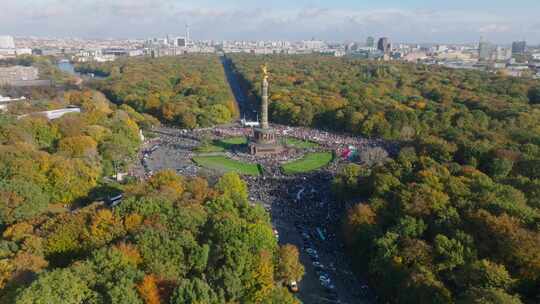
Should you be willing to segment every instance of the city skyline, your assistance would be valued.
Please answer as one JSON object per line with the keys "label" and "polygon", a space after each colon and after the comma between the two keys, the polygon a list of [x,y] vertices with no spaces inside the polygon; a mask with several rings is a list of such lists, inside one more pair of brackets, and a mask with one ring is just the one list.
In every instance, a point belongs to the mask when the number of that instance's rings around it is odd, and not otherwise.
{"label": "city skyline", "polygon": [[398,1],[394,0],[379,1],[375,4],[364,1],[340,0],[331,2],[318,0],[293,2],[281,0],[269,2],[257,1],[233,1],[201,0],[197,1],[151,0],[74,1],[56,0],[8,0],[0,14],[0,35],[51,37],[110,38],[134,38],[141,39],[171,33],[182,33],[186,23],[191,25],[193,39],[209,40],[305,40],[313,38],[330,41],[362,41],[368,36],[381,37],[386,36],[397,42],[426,43],[468,43],[478,41],[481,36],[492,42],[508,44],[515,40],[526,40],[533,44],[540,44],[540,23],[534,15],[540,8],[540,2],[532,0],[521,0],[512,2],[479,0],[472,3],[462,0],[441,4],[423,0]]}

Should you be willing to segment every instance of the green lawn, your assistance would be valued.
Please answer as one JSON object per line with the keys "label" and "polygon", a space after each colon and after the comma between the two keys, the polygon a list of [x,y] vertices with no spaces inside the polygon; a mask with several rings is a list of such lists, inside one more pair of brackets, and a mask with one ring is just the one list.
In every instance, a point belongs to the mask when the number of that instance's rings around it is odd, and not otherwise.
{"label": "green lawn", "polygon": [[223,172],[228,172],[233,171],[243,175],[250,175],[259,176],[260,172],[258,165],[254,164],[245,163],[230,159],[224,156],[202,156],[198,157],[194,157],[193,161],[202,167]]}
{"label": "green lawn", "polygon": [[284,145],[297,148],[303,149],[314,148],[320,146],[316,143],[311,141],[303,140],[291,137],[287,137],[282,140],[282,141]]}
{"label": "green lawn", "polygon": [[302,159],[289,163],[283,165],[282,167],[284,174],[294,174],[307,172],[319,169],[327,165],[332,159],[332,153],[328,152],[319,152],[317,153],[310,153],[305,155]]}
{"label": "green lawn", "polygon": [[232,137],[221,140],[219,142],[224,144],[227,145],[242,145],[247,143],[247,138],[244,136],[241,136],[237,137]]}
{"label": "green lawn", "polygon": [[232,149],[239,146],[247,144],[247,138],[243,136],[238,137],[232,137],[221,140],[213,140],[210,144],[202,145],[196,148],[196,151],[202,153],[221,152]]}

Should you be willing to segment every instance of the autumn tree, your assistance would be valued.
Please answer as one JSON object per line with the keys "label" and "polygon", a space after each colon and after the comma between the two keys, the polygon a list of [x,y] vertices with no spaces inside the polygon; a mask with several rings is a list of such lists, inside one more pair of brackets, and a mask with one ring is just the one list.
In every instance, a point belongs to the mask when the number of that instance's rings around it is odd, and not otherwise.
{"label": "autumn tree", "polygon": [[141,283],[137,285],[137,289],[139,293],[145,304],[160,304],[161,302],[156,278],[152,275],[146,275]]}
{"label": "autumn tree", "polygon": [[287,282],[295,281],[300,282],[304,274],[304,269],[303,265],[299,262],[299,252],[296,246],[289,244],[287,244],[279,247],[279,261],[277,273],[279,278]]}

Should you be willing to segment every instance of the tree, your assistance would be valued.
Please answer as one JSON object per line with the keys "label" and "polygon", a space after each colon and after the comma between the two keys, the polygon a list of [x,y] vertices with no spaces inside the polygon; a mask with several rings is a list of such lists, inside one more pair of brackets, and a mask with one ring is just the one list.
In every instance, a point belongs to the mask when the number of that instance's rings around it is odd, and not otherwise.
{"label": "tree", "polygon": [[463,304],[467,304],[471,303],[476,304],[521,304],[522,302],[518,296],[514,296],[507,293],[504,290],[495,288],[472,288],[463,295],[456,303]]}
{"label": "tree", "polygon": [[194,178],[188,182],[187,187],[188,190],[191,194],[196,202],[201,203],[203,203],[206,198],[209,194],[210,190],[208,184],[208,183],[205,179],[198,177]]}
{"label": "tree", "polygon": [[376,231],[377,215],[368,204],[361,203],[354,206],[354,207],[348,210],[344,227],[345,239],[349,245],[353,245],[354,242],[359,242],[363,244],[354,244],[360,247],[366,248],[374,236]]}
{"label": "tree", "polygon": [[226,196],[229,197],[235,201],[242,203],[243,202],[247,202],[248,198],[248,194],[247,187],[246,183],[242,180],[238,174],[234,172],[230,172],[224,174],[219,180],[216,186],[217,191],[218,190]]}
{"label": "tree", "polygon": [[183,177],[178,175],[172,170],[164,170],[160,171],[151,177],[148,182],[146,191],[154,193],[170,201],[174,201],[180,198],[184,192],[185,189],[185,185]]}
{"label": "tree", "polygon": [[96,292],[92,291],[83,279],[74,274],[70,269],[58,269],[43,274],[27,288],[23,289],[16,297],[16,304],[62,303],[71,304],[89,303],[98,297]]}
{"label": "tree", "polygon": [[154,275],[146,275],[141,283],[137,285],[137,289],[141,298],[144,300],[145,304],[160,304],[161,302],[159,291],[157,285],[157,281]]}
{"label": "tree", "polygon": [[58,144],[58,151],[69,157],[76,158],[81,157],[92,158],[97,155],[97,143],[94,139],[89,136],[74,136],[61,139]]}
{"label": "tree", "polygon": [[88,239],[93,245],[97,247],[102,246],[106,244],[125,233],[122,226],[121,220],[113,214],[110,210],[106,209],[101,209],[103,210],[98,210],[91,220],[90,226],[86,235]]}
{"label": "tree", "polygon": [[53,163],[48,173],[49,181],[52,191],[52,199],[65,204],[70,203],[79,198],[86,196],[91,189],[96,186],[100,171],[100,167],[93,166],[81,159],[71,159],[57,158]]}
{"label": "tree", "polygon": [[270,297],[265,299],[262,303],[267,304],[300,304],[300,301],[293,296],[285,287],[278,287],[273,289],[273,291]]}
{"label": "tree", "polygon": [[484,259],[476,261],[472,264],[467,266],[464,272],[462,281],[467,283],[468,287],[473,288],[473,287],[488,288],[497,288],[503,290],[509,290],[514,284],[516,282],[507,271],[504,265],[497,264],[488,260]]}
{"label": "tree", "polygon": [[464,251],[464,246],[457,240],[447,238],[445,235],[437,235],[435,238],[435,252],[438,258],[437,269],[440,271],[446,270],[450,270],[465,263]]}
{"label": "tree", "polygon": [[338,199],[343,200],[349,199],[353,197],[359,193],[360,189],[358,182],[360,177],[366,175],[362,167],[356,164],[348,164],[341,168],[338,175],[334,179],[332,185],[332,190],[334,194]]}
{"label": "tree", "polygon": [[136,236],[137,247],[142,257],[145,267],[153,273],[163,279],[173,279],[184,276],[191,270],[196,259],[191,260],[190,257],[197,254],[201,249],[197,244],[192,235],[188,231],[181,233],[173,234],[172,232],[155,229],[146,229]]}
{"label": "tree", "polygon": [[108,287],[106,291],[107,298],[107,302],[113,304],[122,304],[126,303],[135,304],[141,304],[145,303],[141,299],[136,288],[136,285],[131,280],[121,277]]}
{"label": "tree", "polygon": [[529,102],[532,104],[540,104],[540,85],[536,85],[538,86],[534,86],[529,89],[528,94]]}
{"label": "tree", "polygon": [[506,159],[501,159],[497,158],[493,159],[489,169],[489,174],[495,178],[503,178],[507,176],[511,171],[514,165],[513,161]]}
{"label": "tree", "polygon": [[215,304],[220,303],[218,297],[214,291],[208,283],[203,280],[199,278],[188,279],[181,280],[178,286],[175,290],[171,298],[170,303],[173,304]]}
{"label": "tree", "polygon": [[452,298],[451,293],[445,286],[432,272],[424,268],[419,268],[413,270],[410,276],[409,275],[404,287],[407,288],[408,292],[399,294],[399,302],[406,303],[423,303],[446,304],[452,303]]}
{"label": "tree", "polygon": [[359,157],[361,162],[369,166],[377,165],[382,163],[388,159],[388,152],[384,149],[379,147],[376,147],[372,148],[368,148],[361,152]]}
{"label": "tree", "polygon": [[287,283],[291,283],[289,282],[294,281],[300,282],[304,274],[304,269],[303,265],[299,262],[299,252],[296,246],[290,244],[286,244],[279,247],[279,256],[278,271],[277,269],[279,279],[283,280]]}
{"label": "tree", "polygon": [[27,180],[19,179],[14,179],[7,181],[0,181],[0,225],[4,225],[31,218],[44,212],[48,206],[50,198],[38,185]]}
{"label": "tree", "polygon": [[212,105],[209,109],[209,114],[212,120],[217,124],[222,124],[230,121],[232,116],[230,111],[229,110],[225,105],[219,104],[214,104],[216,105]]}
{"label": "tree", "polygon": [[247,297],[249,300],[249,302],[256,303],[261,303],[271,294],[274,287],[274,267],[272,259],[272,254],[268,251],[264,250],[259,253],[254,266],[252,270],[252,278],[251,282],[248,282],[249,289],[247,292]]}

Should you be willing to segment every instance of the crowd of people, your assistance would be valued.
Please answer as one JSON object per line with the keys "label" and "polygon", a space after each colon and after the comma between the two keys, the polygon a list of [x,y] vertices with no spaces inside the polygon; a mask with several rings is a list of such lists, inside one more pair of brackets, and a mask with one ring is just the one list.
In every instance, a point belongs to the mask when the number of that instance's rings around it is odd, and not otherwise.
{"label": "crowd of people", "polygon": [[[224,151],[229,158],[250,163],[256,163],[262,165],[264,176],[275,177],[283,175],[280,169],[282,164],[300,159],[306,152],[333,151],[337,157],[334,162],[328,165],[327,170],[335,173],[344,151],[352,147],[358,156],[354,159],[342,159],[346,161],[365,161],[367,155],[374,155],[382,161],[389,155],[396,155],[399,147],[395,144],[375,139],[368,139],[356,136],[341,135],[314,129],[276,125],[272,125],[278,138],[294,138],[305,141],[314,142],[318,146],[302,149],[288,147],[278,154],[255,156],[244,150]],[[191,176],[197,174],[198,170],[192,159],[195,154],[194,149],[205,140],[244,136],[251,139],[253,135],[253,129],[239,127],[234,125],[209,128],[204,128],[191,130],[161,127],[152,131],[157,137],[147,140],[140,154],[140,165],[131,170],[130,174],[142,178],[147,177],[157,170],[168,168],[175,169],[178,173]],[[149,149],[162,143],[161,148],[157,151]]]}
{"label": "crowd of people", "polygon": [[[327,303],[342,303],[373,302],[373,297],[368,288],[365,280],[360,280],[354,276],[350,270],[351,264],[345,253],[342,241],[336,223],[340,221],[345,211],[345,206],[336,204],[331,194],[330,186],[334,173],[326,170],[292,176],[280,176],[276,178],[253,177],[246,179],[249,186],[251,200],[262,203],[271,214],[272,221],[280,236],[280,243],[291,243],[297,246],[301,252],[301,259],[306,269],[306,275],[300,285],[300,298],[307,303],[318,302],[317,299]],[[322,284],[319,278],[324,275],[331,281],[330,285]]]}
{"label": "crowd of people", "polygon": [[[280,170],[281,164],[301,157],[306,151],[291,149],[280,154],[261,157],[250,155],[246,152],[226,152],[230,158],[261,164],[264,170],[262,177],[244,177],[249,185],[250,201],[261,202],[270,213],[283,242],[293,243],[303,252],[304,264],[315,264],[306,266],[307,278],[299,287],[311,284],[311,291],[315,290],[315,296],[325,299],[337,298],[344,303],[354,303],[359,298],[367,299],[368,294],[358,294],[352,292],[359,289],[354,286],[367,286],[365,282],[359,281],[350,271],[350,264],[347,259],[335,223],[341,219],[346,208],[333,202],[330,189],[331,180],[339,168],[339,158],[322,170],[310,173],[291,176],[284,175]],[[171,128],[160,128],[153,131],[155,137],[147,140],[140,154],[139,172],[144,172],[139,178],[144,178],[159,170],[166,169],[175,169],[180,175],[195,176],[201,173],[201,169],[194,164],[192,159],[195,154],[195,149],[205,137],[215,139],[239,136],[251,136],[252,129],[236,127],[219,127],[206,129],[186,130]],[[379,147],[391,148],[392,146],[380,141],[346,136],[340,136],[327,132],[302,128],[274,126],[278,137],[292,137],[302,140],[314,142],[320,144],[310,150],[339,150],[354,144],[360,148]],[[320,285],[319,278],[322,272],[335,286],[335,293],[329,293],[328,288]],[[286,227],[296,232],[296,237],[279,229]],[[315,261],[312,253],[308,256],[305,249],[318,252]]]}

